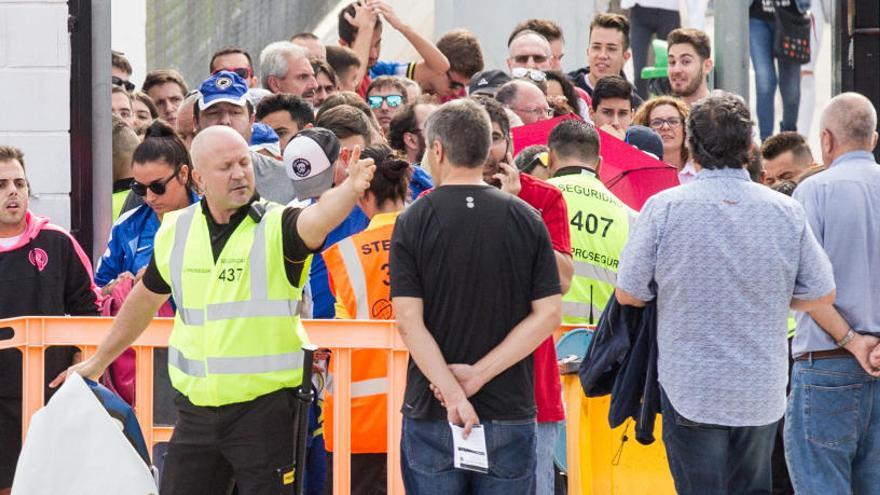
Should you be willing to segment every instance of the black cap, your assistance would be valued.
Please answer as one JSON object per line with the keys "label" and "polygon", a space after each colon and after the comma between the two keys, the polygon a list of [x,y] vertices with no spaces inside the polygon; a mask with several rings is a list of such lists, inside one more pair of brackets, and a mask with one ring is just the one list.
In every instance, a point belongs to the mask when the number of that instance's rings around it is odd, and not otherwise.
{"label": "black cap", "polygon": [[468,90],[469,95],[480,94],[485,94],[494,97],[500,87],[511,80],[510,75],[503,71],[497,70],[487,70],[476,74],[471,78]]}
{"label": "black cap", "polygon": [[662,139],[658,133],[649,127],[638,125],[632,125],[627,128],[625,139],[626,142],[642,151],[654,155],[658,160],[663,160],[663,144]]}

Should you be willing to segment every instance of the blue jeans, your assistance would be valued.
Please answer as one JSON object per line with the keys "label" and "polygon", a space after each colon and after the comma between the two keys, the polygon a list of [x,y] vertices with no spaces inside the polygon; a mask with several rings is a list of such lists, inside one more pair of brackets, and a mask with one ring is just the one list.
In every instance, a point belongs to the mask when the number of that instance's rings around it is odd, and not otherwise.
{"label": "blue jeans", "polygon": [[770,494],[772,487],[771,460],[777,423],[754,427],[735,427],[705,424],[692,421],[677,413],[665,393],[661,393],[663,429],[663,439],[676,490],[680,495],[699,494]]}
{"label": "blue jeans", "polygon": [[775,93],[778,86],[783,102],[783,114],[779,131],[796,131],[800,98],[800,64],[776,60],[773,51],[775,28],[774,22],[749,18],[749,42],[750,54],[755,73],[757,98],[756,104],[760,136],[762,141],[773,134],[775,115]]}
{"label": "blue jeans", "polygon": [[514,421],[488,421],[483,423],[486,441],[489,472],[485,474],[454,468],[452,434],[448,423],[444,421],[417,420],[404,417],[401,442],[401,469],[406,492],[411,495],[430,494],[449,494],[454,495],[468,493],[474,495],[493,494],[504,495],[533,494],[535,484],[535,465],[536,423],[534,419]]}
{"label": "blue jeans", "polygon": [[794,489],[799,494],[851,493],[860,494],[878,493],[880,489],[880,401],[880,380],[867,375],[854,358],[837,358],[795,362],[792,373],[791,388],[785,421],[784,438],[787,462]]}
{"label": "blue jeans", "polygon": [[536,457],[536,495],[554,495],[555,489],[555,468],[554,464],[555,456],[555,448],[558,436],[559,422],[539,422],[537,426]]}

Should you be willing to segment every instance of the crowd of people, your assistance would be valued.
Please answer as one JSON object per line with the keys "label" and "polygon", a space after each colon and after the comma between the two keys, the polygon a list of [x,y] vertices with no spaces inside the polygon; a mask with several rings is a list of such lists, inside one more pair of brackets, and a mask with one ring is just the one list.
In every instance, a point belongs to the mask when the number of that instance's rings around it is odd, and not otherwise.
{"label": "crowd of people", "polygon": [[[779,59],[778,80],[772,47],[774,8],[804,14],[803,0],[753,0],[749,13],[751,54],[757,78],[757,127],[742,97],[710,88],[706,77],[713,69],[711,38],[701,29],[682,27],[677,1],[628,1],[629,16],[600,12],[589,22],[588,67],[564,73],[565,36],[554,21],[532,18],[516,25],[508,38],[506,68],[485,68],[479,39],[465,29],[452,30],[432,43],[406,23],[383,0],[361,0],[338,12],[338,44],[325,46],[310,32],[266,45],[257,58],[239,47],[222,47],[206,63],[211,76],[192,88],[174,68],[153,69],[136,91],[129,61],[117,51],[112,56],[113,229],[95,271],[74,238],[28,209],[29,188],[22,151],[0,145],[0,289],[6,292],[0,318],[28,315],[103,315],[117,318],[103,346],[85,361],[74,348],[55,348],[47,358],[47,398],[70,370],[109,385],[130,404],[135,402],[131,344],[155,315],[176,318],[166,354],[168,374],[154,384],[177,414],[174,434],[162,458],[161,493],[289,493],[293,474],[293,388],[302,382],[303,318],[394,320],[411,356],[402,411],[401,470],[408,493],[555,493],[554,446],[564,412],[553,333],[561,322],[594,326],[610,302],[638,308],[656,304],[656,344],[664,443],[678,493],[872,493],[878,489],[876,461],[880,452],[880,176],[875,159],[877,112],[868,99],[855,93],[838,94],[821,112],[821,150],[810,150],[798,120],[800,65]],[[383,351],[364,349],[351,353],[351,492],[386,493],[388,359]],[[638,212],[600,181],[603,138],[621,140],[667,165],[682,184],[651,196]],[[315,359],[317,400],[310,412],[306,493],[332,491],[334,358],[322,349]],[[0,427],[0,493],[11,486],[21,442],[21,355],[0,350]],[[641,74],[651,34],[668,41],[668,94],[650,94]],[[486,465],[459,469],[451,423],[483,438]],[[513,129],[560,117],[545,142],[514,152]],[[420,56],[412,62],[382,60],[382,32],[397,30]],[[784,103],[780,132],[774,134],[773,98],[778,84]],[[636,64],[635,84],[628,81],[623,68],[631,56]]]}

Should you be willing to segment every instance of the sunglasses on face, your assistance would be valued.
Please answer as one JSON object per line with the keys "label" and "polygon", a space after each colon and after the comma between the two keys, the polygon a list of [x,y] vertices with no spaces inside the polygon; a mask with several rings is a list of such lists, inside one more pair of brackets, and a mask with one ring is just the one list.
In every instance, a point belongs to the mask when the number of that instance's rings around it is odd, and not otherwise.
{"label": "sunglasses on face", "polygon": [[116,76],[112,76],[112,84],[115,86],[123,87],[126,91],[131,92],[135,90],[135,85],[129,81],[124,80]]}
{"label": "sunglasses on face", "polygon": [[535,64],[542,64],[546,63],[549,57],[542,55],[518,55],[513,57],[514,61],[518,64],[527,64],[531,58]]}
{"label": "sunglasses on face", "polygon": [[177,176],[177,171],[169,177],[165,179],[161,179],[154,181],[147,185],[134,181],[131,183],[131,189],[137,196],[146,196],[148,189],[156,195],[164,195],[166,191],[166,185]]}
{"label": "sunglasses on face", "polygon": [[219,68],[212,72],[212,76],[216,74],[221,71],[225,71],[232,72],[236,74],[243,79],[249,79],[252,75],[252,69],[248,67],[241,67],[237,68]]}
{"label": "sunglasses on face", "polygon": [[383,101],[387,103],[388,107],[393,108],[400,106],[403,102],[403,95],[392,94],[383,96],[376,95],[367,97],[367,101],[371,109],[379,109],[382,105]]}

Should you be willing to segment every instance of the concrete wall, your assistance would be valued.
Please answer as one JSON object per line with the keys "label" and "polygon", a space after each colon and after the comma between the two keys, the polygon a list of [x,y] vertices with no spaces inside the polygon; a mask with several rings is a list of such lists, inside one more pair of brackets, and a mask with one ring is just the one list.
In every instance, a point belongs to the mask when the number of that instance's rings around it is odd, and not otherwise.
{"label": "concrete wall", "polygon": [[68,6],[64,0],[28,1],[0,0],[0,93],[3,103],[0,112],[0,143],[20,147],[25,154],[27,173],[32,188],[31,209],[39,214],[49,216],[53,222],[68,228],[70,223],[70,160],[69,113],[70,47],[67,28]]}

